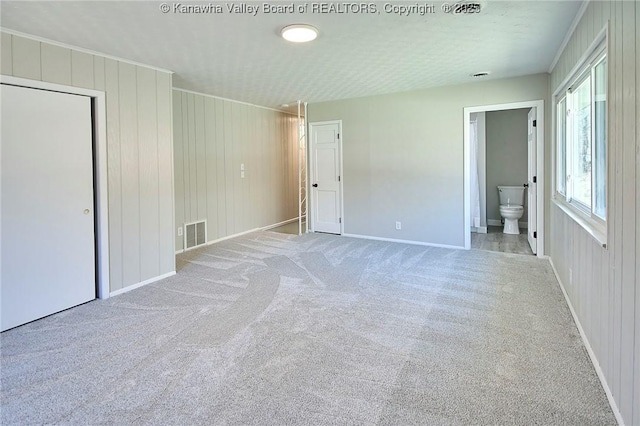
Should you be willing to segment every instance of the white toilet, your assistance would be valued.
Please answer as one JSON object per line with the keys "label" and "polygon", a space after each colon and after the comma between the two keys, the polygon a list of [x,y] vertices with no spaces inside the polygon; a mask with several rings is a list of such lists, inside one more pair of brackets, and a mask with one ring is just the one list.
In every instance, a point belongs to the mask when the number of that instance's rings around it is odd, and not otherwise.
{"label": "white toilet", "polygon": [[519,234],[518,220],[523,216],[524,210],[524,197],[525,187],[521,186],[498,186],[500,207],[499,208],[500,214],[504,221],[504,228],[503,233],[508,234]]}

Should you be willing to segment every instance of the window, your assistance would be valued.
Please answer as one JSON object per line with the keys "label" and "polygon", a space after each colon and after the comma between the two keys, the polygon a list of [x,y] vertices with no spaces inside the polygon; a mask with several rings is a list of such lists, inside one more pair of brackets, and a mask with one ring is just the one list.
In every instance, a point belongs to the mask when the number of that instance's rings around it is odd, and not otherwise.
{"label": "window", "polygon": [[583,67],[574,76],[565,88],[556,93],[555,99],[556,115],[556,162],[555,167],[556,199],[562,201],[575,213],[587,219],[588,223],[603,231],[606,225],[607,171],[607,70],[605,43],[603,42],[584,63]]}

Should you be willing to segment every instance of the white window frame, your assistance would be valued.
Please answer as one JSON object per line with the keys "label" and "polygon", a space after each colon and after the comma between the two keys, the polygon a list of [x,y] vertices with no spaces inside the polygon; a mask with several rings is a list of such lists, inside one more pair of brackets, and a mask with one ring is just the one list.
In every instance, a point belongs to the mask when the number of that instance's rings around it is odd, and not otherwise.
{"label": "white window frame", "polygon": [[[607,44],[607,28],[604,28],[594,41],[573,70],[553,94],[552,110],[553,126],[553,150],[554,154],[552,172],[552,201],[567,214],[579,224],[604,247],[606,247],[608,227],[607,222],[610,212],[608,199],[609,187],[609,181],[607,164],[609,159],[608,102],[605,119],[606,137],[605,151],[606,155],[605,170],[605,194],[606,206],[604,219],[595,214],[596,204],[596,165],[595,84],[595,68],[606,58],[605,70],[608,82],[609,77],[609,63]],[[572,107],[571,99],[572,89],[577,87],[588,78],[590,78],[591,114],[591,207],[572,198],[572,184],[567,177],[572,175],[572,169],[574,161],[572,154],[574,147],[574,130],[572,124],[573,116],[570,112],[566,117],[565,146],[565,194],[559,192],[559,158],[561,158],[559,139],[559,104],[566,98],[566,108],[568,112]],[[607,84],[607,103],[608,101],[608,83]]]}

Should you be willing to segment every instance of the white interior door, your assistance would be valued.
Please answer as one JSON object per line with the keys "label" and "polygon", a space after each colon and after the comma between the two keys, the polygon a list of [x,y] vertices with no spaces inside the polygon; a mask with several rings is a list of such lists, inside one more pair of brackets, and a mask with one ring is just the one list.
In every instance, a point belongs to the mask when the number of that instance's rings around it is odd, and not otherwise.
{"label": "white interior door", "polygon": [[341,180],[341,154],[340,121],[321,123],[311,123],[311,184],[312,214],[311,221],[312,231],[341,234],[341,213],[342,209]]}
{"label": "white interior door", "polygon": [[527,192],[528,196],[528,241],[534,254],[537,253],[537,167],[537,144],[536,137],[537,133],[536,122],[536,108],[531,108],[528,114],[528,188]]}
{"label": "white interior door", "polygon": [[12,86],[2,84],[1,89],[1,240],[2,248],[0,294],[0,327],[3,331],[96,298],[95,269],[92,122],[90,97]]}

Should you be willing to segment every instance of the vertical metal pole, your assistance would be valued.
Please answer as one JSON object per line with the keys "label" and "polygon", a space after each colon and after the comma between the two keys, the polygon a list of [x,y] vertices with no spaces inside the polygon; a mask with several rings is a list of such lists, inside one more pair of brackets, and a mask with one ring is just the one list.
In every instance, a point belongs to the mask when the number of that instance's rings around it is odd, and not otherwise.
{"label": "vertical metal pole", "polygon": [[300,142],[301,140],[301,103],[299,99],[297,102],[297,130],[298,166],[298,221],[299,235],[303,234],[302,233],[302,172],[302,166],[301,159],[302,155]]}
{"label": "vertical metal pole", "polygon": [[309,213],[308,209],[309,203],[308,204],[309,184],[309,177],[308,160],[309,156],[308,129],[308,119],[307,108],[308,104],[306,101],[304,104],[304,159],[305,168],[304,166],[305,180],[305,195],[304,199],[305,207],[305,233],[309,232]]}

